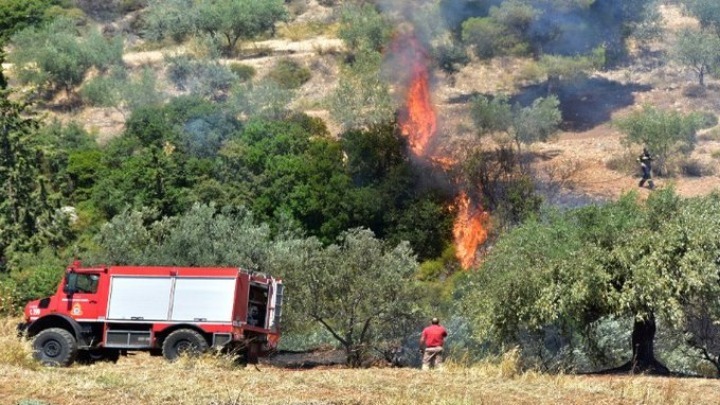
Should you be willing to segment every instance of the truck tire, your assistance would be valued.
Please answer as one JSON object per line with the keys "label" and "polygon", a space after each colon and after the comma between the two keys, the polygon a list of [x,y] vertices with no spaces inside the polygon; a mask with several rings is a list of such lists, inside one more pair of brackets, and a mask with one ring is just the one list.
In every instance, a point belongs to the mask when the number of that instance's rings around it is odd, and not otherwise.
{"label": "truck tire", "polygon": [[178,359],[180,355],[186,355],[195,356],[208,350],[209,346],[207,341],[201,334],[194,330],[190,329],[180,329],[173,332],[165,338],[162,347],[163,356],[169,361],[173,361]]}
{"label": "truck tire", "polygon": [[61,328],[50,328],[42,331],[35,336],[33,343],[34,357],[41,363],[48,366],[69,366],[75,361],[78,351],[76,339],[71,333]]}

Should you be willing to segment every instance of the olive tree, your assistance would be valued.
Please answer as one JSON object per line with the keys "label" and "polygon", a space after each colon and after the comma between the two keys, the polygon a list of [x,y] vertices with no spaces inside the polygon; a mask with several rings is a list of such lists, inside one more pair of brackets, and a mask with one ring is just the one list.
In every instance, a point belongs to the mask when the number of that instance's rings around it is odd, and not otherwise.
{"label": "olive tree", "polygon": [[685,66],[689,67],[697,73],[700,86],[705,86],[704,78],[707,73],[712,71],[718,64],[718,54],[720,54],[720,38],[716,34],[700,31],[685,29],[678,34],[677,38],[672,50],[672,54],[675,60]]}
{"label": "olive tree", "polygon": [[143,15],[143,34],[145,38],[154,41],[160,41],[166,38],[169,38],[176,42],[181,42],[196,33],[196,21],[197,17],[193,0],[150,0],[146,9]]}
{"label": "olive tree", "polygon": [[269,32],[274,33],[275,24],[288,18],[287,11],[282,0],[178,0],[165,1],[154,0],[149,4],[145,20],[145,34],[147,38],[157,41],[169,38],[177,42],[183,41],[194,35],[204,33],[215,39],[222,40],[225,53],[232,53],[239,41],[252,39]]}
{"label": "olive tree", "polygon": [[414,255],[406,241],[393,247],[376,238],[370,230],[353,229],[340,236],[337,243],[323,248],[317,242],[296,252],[283,266],[287,269],[286,282],[292,284],[292,294],[288,293],[288,304],[296,315],[308,321],[320,323],[345,349],[348,366],[359,366],[375,352],[384,350],[383,346],[407,336],[408,330],[417,326],[420,313],[414,275],[418,267]]}
{"label": "olive tree", "polygon": [[196,204],[189,210],[181,215],[148,221],[157,215],[148,209],[134,210],[125,210],[103,226],[95,239],[99,248],[98,252],[89,252],[88,260],[97,263],[196,266],[239,266],[252,270],[265,269],[271,241],[270,228],[266,225],[256,223],[251,212],[243,209],[234,210],[217,208],[213,205]]}
{"label": "olive tree", "polygon": [[657,159],[656,170],[662,174],[668,173],[667,160],[673,154],[687,155],[694,149],[697,142],[696,134],[702,123],[701,117],[698,113],[685,114],[675,111],[669,111],[658,109],[647,104],[642,108],[614,121],[614,125],[625,134],[624,142],[628,145],[642,145],[648,148]]}
{"label": "olive tree", "polygon": [[14,64],[14,69],[17,76],[23,83],[32,83],[42,87],[49,86],[51,90],[60,89],[69,94],[73,93],[76,86],[82,83],[88,71],[93,67],[104,73],[111,67],[122,64],[123,45],[121,38],[106,39],[97,29],[86,29],[78,26],[72,19],[59,18],[42,27],[31,27],[19,32],[12,37],[13,50],[8,56],[8,60]]}
{"label": "olive tree", "polygon": [[471,105],[471,115],[478,130],[478,135],[482,136],[494,133],[504,133],[510,136],[520,152],[522,143],[528,145],[540,141],[546,141],[558,131],[562,119],[557,97],[538,98],[529,106],[524,107],[519,104],[511,105],[507,97],[502,95],[491,99],[484,96],[475,97]]}
{"label": "olive tree", "polygon": [[666,374],[670,371],[655,357],[655,336],[660,320],[663,326],[677,330],[686,330],[692,304],[705,303],[712,320],[718,321],[720,307],[714,298],[720,293],[719,273],[720,241],[716,236],[720,229],[720,194],[683,200],[669,188],[651,195],[645,203],[640,203],[634,194],[626,195],[617,202],[551,214],[529,221],[500,238],[479,271],[470,275],[462,288],[462,310],[472,318],[480,341],[512,345],[531,335],[542,341],[545,332],[551,330],[570,339],[590,332],[594,323],[608,316],[632,319],[631,354],[628,362],[613,369],[617,372],[646,372]]}
{"label": "olive tree", "polygon": [[350,50],[355,51],[361,50],[374,51],[381,51],[392,35],[392,27],[388,19],[376,10],[376,8],[369,4],[359,5],[349,4],[342,7],[340,14],[340,21],[341,23],[338,35],[345,43]]}
{"label": "olive tree", "polygon": [[284,21],[289,17],[285,8],[283,0],[199,0],[196,5],[197,15],[197,28],[213,37],[223,37],[226,54],[232,52],[239,40],[248,40],[269,32],[274,34],[274,27],[277,22]]}

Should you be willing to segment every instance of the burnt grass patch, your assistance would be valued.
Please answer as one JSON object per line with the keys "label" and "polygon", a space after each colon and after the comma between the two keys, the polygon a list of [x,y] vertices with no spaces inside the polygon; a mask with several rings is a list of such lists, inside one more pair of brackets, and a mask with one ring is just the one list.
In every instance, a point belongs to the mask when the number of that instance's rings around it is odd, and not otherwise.
{"label": "burnt grass patch", "polygon": [[[511,105],[519,104],[524,107],[530,106],[536,99],[554,94],[559,98],[563,122],[561,126],[562,131],[577,132],[590,130],[611,120],[613,112],[634,105],[636,100],[635,93],[653,90],[651,86],[632,83],[626,84],[600,77],[593,77],[586,79],[563,83],[557,87],[555,93],[548,93],[548,83],[542,83],[524,87],[509,99]],[[492,99],[494,95],[475,92],[448,97],[447,104],[464,104],[469,103],[476,97],[481,95]]]}
{"label": "burnt grass patch", "polygon": [[[635,84],[625,84],[600,77],[593,77],[583,80],[577,80],[573,82],[564,83],[559,86],[554,94],[558,97],[563,120],[561,127],[564,131],[578,132],[590,130],[611,120],[613,112],[631,106],[635,104],[635,93],[651,91],[652,87],[647,85]],[[543,83],[526,87],[510,99],[511,104],[518,103],[523,106],[530,106],[535,99],[549,96],[547,83]]]}

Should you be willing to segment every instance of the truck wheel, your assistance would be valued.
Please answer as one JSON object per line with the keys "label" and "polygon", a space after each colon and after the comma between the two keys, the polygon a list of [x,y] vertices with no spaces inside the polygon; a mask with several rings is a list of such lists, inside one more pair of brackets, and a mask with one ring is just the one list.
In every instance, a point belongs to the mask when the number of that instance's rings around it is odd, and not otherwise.
{"label": "truck wheel", "polygon": [[192,356],[197,355],[208,350],[209,346],[206,340],[201,334],[194,330],[188,329],[181,329],[173,332],[165,338],[162,347],[163,356],[168,360],[173,361],[177,359],[180,355],[184,354]]}
{"label": "truck wheel", "polygon": [[59,328],[50,328],[42,331],[35,336],[33,343],[34,357],[40,362],[45,365],[52,366],[69,366],[75,361],[78,351],[76,340],[74,336],[66,330]]}

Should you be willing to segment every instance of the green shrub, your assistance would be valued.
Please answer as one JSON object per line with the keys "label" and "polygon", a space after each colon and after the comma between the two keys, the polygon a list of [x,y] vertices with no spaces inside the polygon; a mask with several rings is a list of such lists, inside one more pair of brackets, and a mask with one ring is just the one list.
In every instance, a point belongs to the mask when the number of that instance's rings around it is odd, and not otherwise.
{"label": "green shrub", "polygon": [[236,75],[241,82],[245,82],[251,80],[256,74],[256,69],[252,66],[240,63],[230,63],[229,66],[231,72]]}
{"label": "green shrub", "polygon": [[118,97],[114,81],[110,78],[99,76],[89,81],[83,85],[79,92],[83,102],[91,106],[104,107],[111,107],[117,105],[118,101]]}
{"label": "green shrub", "polygon": [[18,304],[22,306],[28,301],[48,296],[53,294],[64,271],[62,264],[55,266],[41,264],[36,267],[17,272],[11,273],[11,278],[16,284],[15,292],[18,300]]}
{"label": "green shrub", "polygon": [[168,58],[168,77],[178,90],[187,90],[193,94],[205,97],[217,97],[230,89],[230,88],[237,79],[237,75],[228,67],[219,63],[215,60],[202,60],[194,59],[185,55],[176,56]]}
{"label": "green shrub", "polygon": [[16,315],[20,306],[16,291],[16,286],[14,282],[7,278],[3,278],[5,279],[0,279],[0,314],[5,315]]}
{"label": "green shrub", "polygon": [[188,80],[194,69],[193,59],[187,55],[178,55],[174,56],[166,57],[167,69],[167,77],[175,86],[179,90],[185,90]]}
{"label": "green shrub", "polygon": [[309,69],[290,59],[285,58],[278,61],[268,75],[269,78],[277,83],[281,88],[288,89],[297,89],[311,79],[311,73]]}
{"label": "green shrub", "polygon": [[28,301],[48,296],[53,294],[64,271],[67,262],[61,259],[50,249],[45,249],[37,253],[21,253],[13,255],[9,258],[11,264],[11,270],[4,283],[6,289],[12,288],[12,305],[19,311]]}
{"label": "green shrub", "polygon": [[368,51],[380,51],[391,38],[393,28],[387,18],[382,14],[371,4],[357,5],[350,4],[345,6],[341,9],[341,27],[339,28],[338,35],[350,50],[355,51],[365,50]]}

